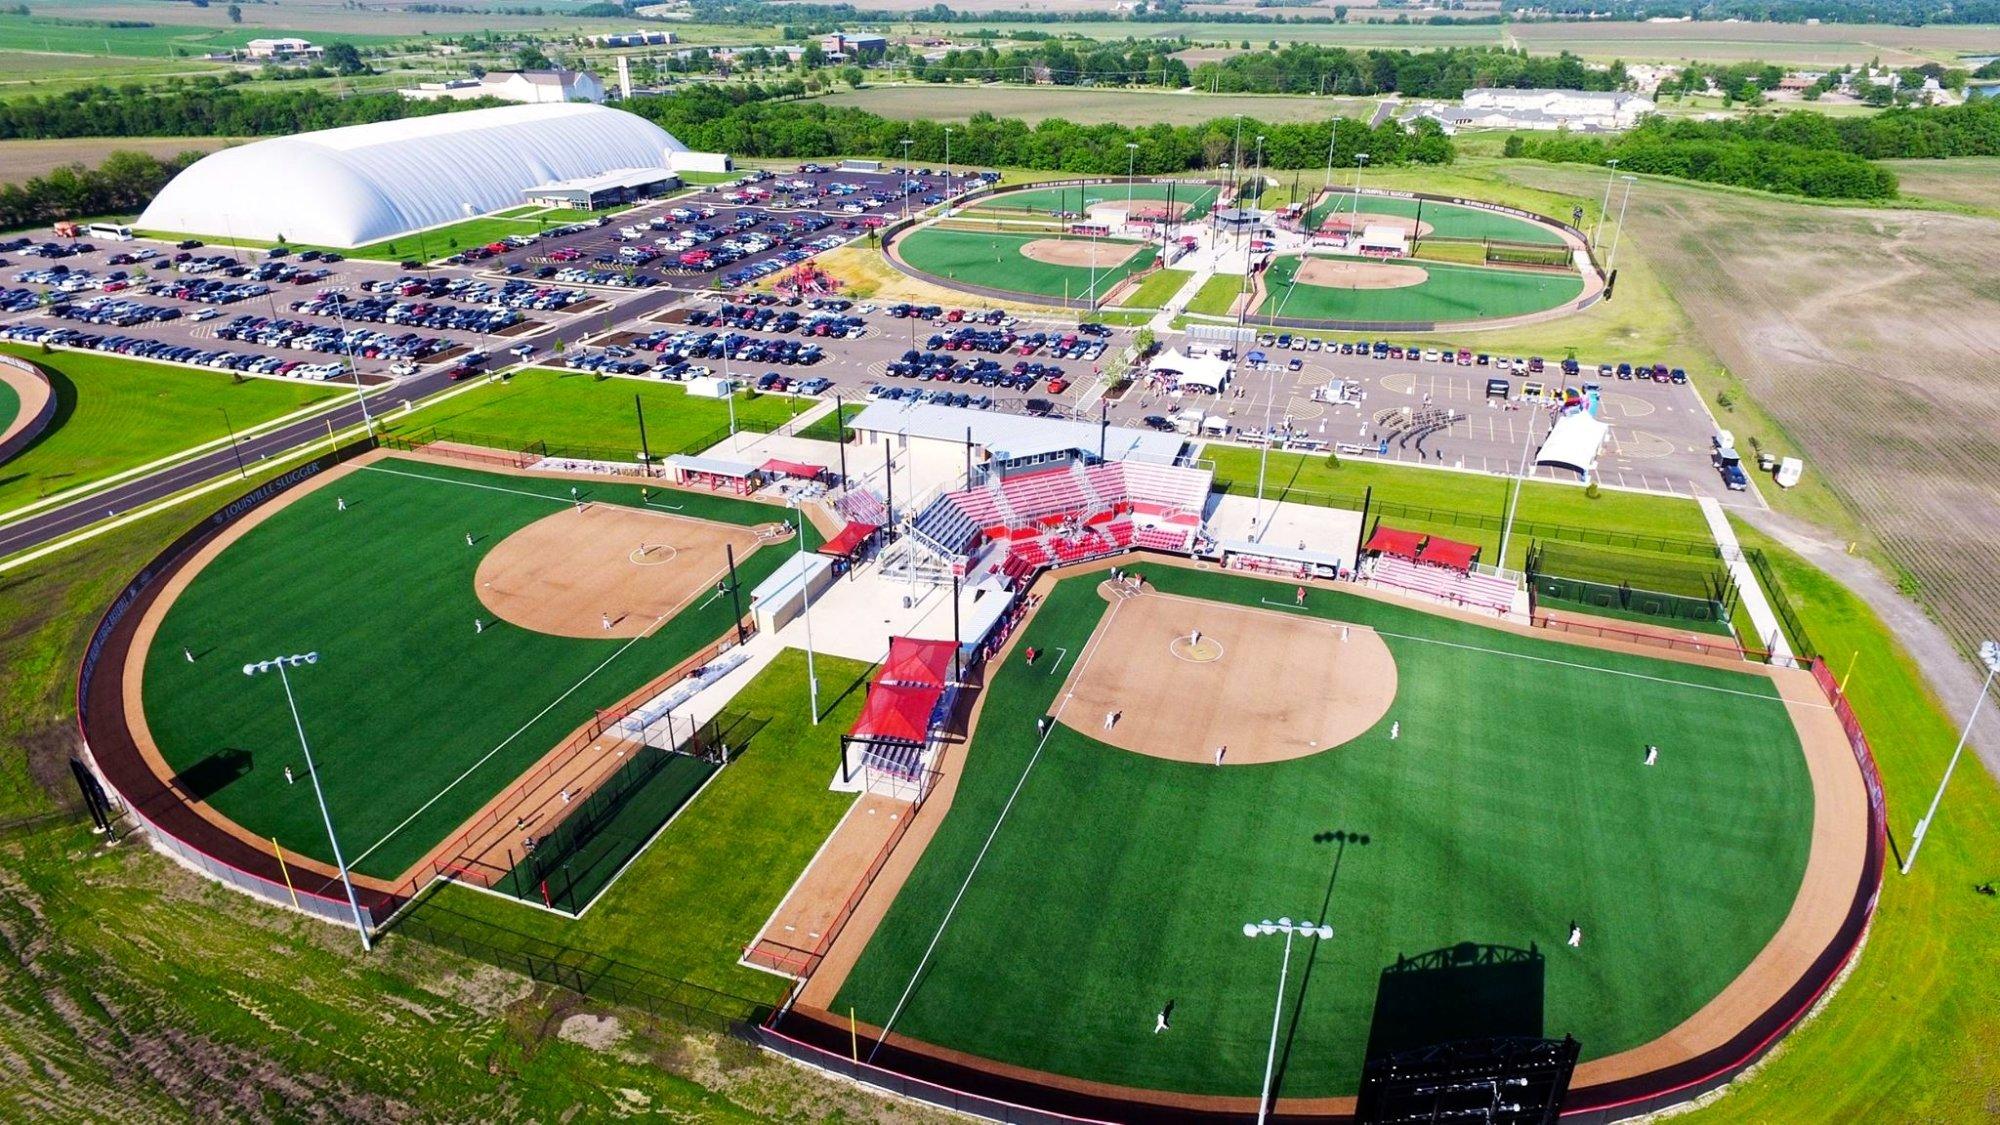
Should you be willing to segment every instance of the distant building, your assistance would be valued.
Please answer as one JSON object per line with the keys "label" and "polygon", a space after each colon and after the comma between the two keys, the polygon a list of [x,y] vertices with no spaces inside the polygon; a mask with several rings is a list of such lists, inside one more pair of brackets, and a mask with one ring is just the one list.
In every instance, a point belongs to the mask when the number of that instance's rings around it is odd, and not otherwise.
{"label": "distant building", "polygon": [[323,49],[307,40],[298,38],[257,38],[249,40],[244,49],[244,56],[254,59],[287,60],[297,58],[317,58],[323,54]]}
{"label": "distant building", "polygon": [[1420,102],[1404,110],[1400,116],[1406,122],[1421,118],[1436,120],[1448,134],[1464,129],[1526,129],[1604,132],[1626,130],[1657,108],[1652,100],[1632,93],[1541,89],[1477,89],[1467,91],[1459,106],[1436,102]]}
{"label": "distant building", "polygon": [[680,186],[680,177],[669,170],[658,168],[620,169],[602,174],[547,182],[524,190],[523,197],[529,203],[585,210],[595,210],[661,194]]}
{"label": "distant building", "polygon": [[677,34],[670,31],[639,30],[630,32],[589,35],[588,42],[597,47],[623,47],[672,45],[678,42]]}
{"label": "distant building", "polygon": [[869,34],[833,33],[822,38],[821,48],[831,60],[860,62],[881,58],[887,51],[888,41],[885,36]]}
{"label": "distant building", "polygon": [[519,103],[586,102],[601,104],[606,99],[606,90],[601,81],[587,72],[563,70],[539,70],[535,71],[494,71],[476,79],[469,78],[437,83],[421,83],[416,87],[399,90],[401,96],[413,100],[471,100],[488,97]]}

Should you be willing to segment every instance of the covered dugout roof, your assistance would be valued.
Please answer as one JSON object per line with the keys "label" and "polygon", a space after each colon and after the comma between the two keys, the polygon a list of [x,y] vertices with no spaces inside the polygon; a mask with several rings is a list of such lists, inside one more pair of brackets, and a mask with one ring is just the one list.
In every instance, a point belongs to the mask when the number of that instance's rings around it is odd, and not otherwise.
{"label": "covered dugout roof", "polygon": [[668,153],[688,150],[664,130],[633,114],[588,103],[544,103],[452,112],[311,132],[224,149],[203,158],[174,178],[143,212],[136,225],[151,230],[354,247],[519,204],[523,190],[551,182],[654,167],[665,171]]}

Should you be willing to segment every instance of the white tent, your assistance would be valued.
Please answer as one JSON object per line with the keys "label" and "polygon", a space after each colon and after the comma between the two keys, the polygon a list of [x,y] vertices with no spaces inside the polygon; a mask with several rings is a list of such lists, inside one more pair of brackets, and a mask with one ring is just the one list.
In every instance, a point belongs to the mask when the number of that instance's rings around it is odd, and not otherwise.
{"label": "white tent", "polygon": [[1401,226],[1389,224],[1375,224],[1365,227],[1357,245],[1363,253],[1372,252],[1391,253],[1399,256],[1407,254],[1409,249],[1408,233]]}
{"label": "white tent", "polygon": [[1593,476],[1601,447],[1611,427],[1587,412],[1578,411],[1559,417],[1537,454],[1536,464],[1570,469],[1585,478]]}
{"label": "white tent", "polygon": [[1212,356],[1193,357],[1174,351],[1166,351],[1152,361],[1152,370],[1171,375],[1181,389],[1199,389],[1219,394],[1229,380],[1231,372],[1229,363]]}

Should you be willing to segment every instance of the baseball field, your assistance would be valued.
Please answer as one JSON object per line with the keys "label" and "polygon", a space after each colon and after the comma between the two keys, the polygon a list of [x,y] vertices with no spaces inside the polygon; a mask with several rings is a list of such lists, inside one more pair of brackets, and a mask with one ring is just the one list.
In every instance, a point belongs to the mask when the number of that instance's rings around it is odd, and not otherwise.
{"label": "baseball field", "polygon": [[1431,200],[1364,194],[1358,200],[1359,212],[1356,216],[1357,199],[1353,192],[1336,190],[1323,194],[1308,212],[1306,225],[1309,230],[1338,229],[1384,224],[1415,228],[1419,236],[1474,240],[1516,242],[1559,247],[1565,245],[1565,237],[1555,228],[1503,213]]}
{"label": "baseball field", "polygon": [[[1850,895],[1863,860],[1861,783],[1828,782],[1849,753],[1819,702],[1764,674],[1563,643],[1323,588],[1296,606],[1292,585],[1179,568],[1145,567],[1147,591],[1123,598],[1093,574],[1057,581],[989,685],[949,808],[862,949],[835,947],[802,1000],[908,1048],[1037,1074],[1067,1088],[1162,1097],[1176,1105],[1243,1110],[1258,1091],[1272,1034],[1283,938],[1246,938],[1244,923],[1283,918],[1331,925],[1332,938],[1293,949],[1279,1033],[1278,1096],[1289,1100],[1350,1096],[1373,1048],[1479,1034],[1576,1035],[1588,1067],[1638,1069],[1698,1043],[1791,978],[1760,971],[1797,936],[1802,903],[1831,886]],[[1454,1012],[1414,1003],[1389,979],[1401,960],[1465,946],[1506,952],[1517,969],[1479,978],[1479,1002]]]}
{"label": "baseball field", "polygon": [[1100,300],[1130,275],[1150,265],[1157,256],[1155,247],[1132,241],[927,227],[912,231],[893,242],[893,250],[908,266],[937,278],[1017,293],[1030,297]]}
{"label": "baseball field", "polygon": [[974,202],[967,210],[979,212],[1014,212],[1034,214],[1072,213],[1081,214],[1097,204],[1133,202],[1133,210],[1144,210],[1149,203],[1164,207],[1171,201],[1180,221],[1196,221],[1206,216],[1218,197],[1221,188],[1212,184],[1138,181],[1129,184],[1120,181],[1065,187],[1035,188],[999,193]]}
{"label": "baseball field", "polygon": [[487,471],[408,456],[391,456],[331,472],[241,521],[209,545],[142,624],[124,690],[142,702],[139,741],[186,800],[200,802],[230,829],[315,862],[331,858],[283,685],[273,675],[245,676],[245,665],[293,653],[316,652],[317,662],[291,669],[288,683],[346,859],[356,872],[387,886],[592,718],[724,635],[735,618],[725,552],[733,549],[745,595],[797,547],[789,537],[770,547],[786,509],[710,494],[655,489],[644,499],[638,485]]}
{"label": "baseball field", "polygon": [[1252,308],[1257,315],[1349,323],[1399,323],[1424,324],[1504,318],[1548,311],[1577,300],[1584,291],[1585,280],[1577,274],[1415,261],[1383,262],[1296,254],[1276,256],[1260,279],[1265,297]]}

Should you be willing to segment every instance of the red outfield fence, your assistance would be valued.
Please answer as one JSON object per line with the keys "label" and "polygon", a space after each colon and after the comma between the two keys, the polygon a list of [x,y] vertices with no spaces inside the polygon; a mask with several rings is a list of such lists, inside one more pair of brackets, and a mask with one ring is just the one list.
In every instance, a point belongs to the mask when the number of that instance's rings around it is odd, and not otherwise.
{"label": "red outfield fence", "polygon": [[[773,1012],[758,1030],[759,1042],[775,1053],[897,1096],[996,1121],[1034,1125],[1103,1120],[1204,1124],[1240,1121],[1244,1115],[1161,1105],[1061,1087],[923,1053],[855,1035],[846,1021],[830,1014],[802,1011],[788,1003]],[[1887,850],[1886,800],[1872,749],[1850,705],[1822,659],[1814,659],[1809,670],[1843,726],[1868,794],[1867,844],[1863,870],[1835,936],[1782,996],[1723,1045],[1675,1064],[1631,1078],[1572,1088],[1561,1119],[1581,1125],[1598,1125],[1670,1109],[1725,1086],[1759,1061],[1824,998],[1858,953],[1876,909]],[[1287,1113],[1283,1120],[1348,1121],[1350,1116],[1327,1114],[1309,1118]]]}

